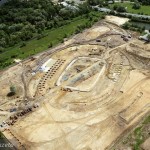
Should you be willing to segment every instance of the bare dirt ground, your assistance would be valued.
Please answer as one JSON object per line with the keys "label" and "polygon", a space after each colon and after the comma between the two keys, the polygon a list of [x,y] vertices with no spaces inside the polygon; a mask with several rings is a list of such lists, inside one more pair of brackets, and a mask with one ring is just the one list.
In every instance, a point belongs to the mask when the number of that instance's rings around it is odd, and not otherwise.
{"label": "bare dirt ground", "polygon": [[118,26],[122,25],[129,20],[128,18],[124,18],[113,16],[106,16],[106,21],[107,21],[117,24]]}
{"label": "bare dirt ground", "polygon": [[[150,99],[150,57],[150,44],[145,44],[134,37],[130,38],[126,41],[121,35],[128,36],[128,32],[113,24],[104,21],[97,24],[90,29],[86,30],[81,34],[76,35],[61,45],[55,48],[26,60],[0,73],[0,85],[2,88],[0,95],[0,106],[1,126],[0,128],[3,133],[18,149],[37,150],[98,150],[111,149],[123,135],[127,133],[145,116],[149,113]],[[55,63],[48,68],[48,71],[44,72],[40,67],[51,58]],[[16,94],[11,97],[7,95],[10,91],[11,84],[16,88]],[[78,87],[78,90],[73,90],[70,85],[64,88],[67,82],[74,87]],[[57,84],[60,76],[62,76],[60,84]],[[84,91],[83,88],[89,88],[90,90]],[[91,61],[93,59],[97,59],[97,62]],[[75,63],[70,65],[76,59]]]}
{"label": "bare dirt ground", "polygon": [[132,130],[123,137],[123,139],[120,139],[117,144],[114,145],[112,149],[113,150],[133,150],[131,149],[136,150],[136,149],[143,150],[149,150],[150,146],[150,136],[149,138],[150,130],[150,116],[148,113],[148,116],[144,118],[142,118],[144,119],[140,121],[142,122],[138,124],[137,127]]}

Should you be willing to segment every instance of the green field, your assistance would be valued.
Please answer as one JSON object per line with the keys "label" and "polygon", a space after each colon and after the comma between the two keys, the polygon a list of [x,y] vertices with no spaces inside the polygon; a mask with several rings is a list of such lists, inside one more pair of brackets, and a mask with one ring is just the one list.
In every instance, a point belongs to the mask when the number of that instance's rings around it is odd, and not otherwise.
{"label": "green field", "polygon": [[[38,40],[37,39],[33,39],[27,42],[26,41],[26,46],[22,47],[20,47],[21,43],[13,47],[7,48],[4,52],[0,54],[0,69],[4,68],[12,64],[14,58],[16,58],[23,59],[48,49],[48,44],[49,46],[51,42],[53,46],[56,45],[62,41],[65,35],[68,37],[73,34],[74,34],[78,26],[83,25],[87,24],[85,23],[90,23],[93,21],[90,21],[88,17],[85,15],[72,19],[70,23],[61,27],[49,30],[45,30],[44,33],[48,35]],[[96,18],[100,18],[101,14],[101,13],[96,12],[92,12],[93,16],[92,20],[93,19]]]}
{"label": "green field", "polygon": [[127,12],[136,14],[141,13],[145,14],[150,15],[150,6],[142,6],[142,4],[140,9],[132,9],[132,5],[134,4],[130,3],[124,2],[126,3],[116,3],[108,5],[111,7],[109,8],[113,8],[114,5],[117,5],[127,7]]}
{"label": "green field", "polygon": [[134,135],[132,136],[131,137],[135,136],[134,137],[134,139],[130,139],[135,141],[133,143],[135,144],[133,146],[135,150],[140,150],[140,145],[149,137],[148,132],[148,128],[146,128],[150,126],[150,116],[146,117],[146,118],[139,127],[136,128],[132,134]]}
{"label": "green field", "polygon": [[118,147],[116,144],[115,148],[111,149],[114,150],[118,150],[120,146],[119,145],[121,145],[121,147],[129,147],[133,150],[141,150],[141,145],[145,140],[149,138],[149,134],[150,120],[150,115],[148,115],[144,120],[144,121],[137,126],[134,130],[122,139],[121,139],[120,143],[118,143]]}

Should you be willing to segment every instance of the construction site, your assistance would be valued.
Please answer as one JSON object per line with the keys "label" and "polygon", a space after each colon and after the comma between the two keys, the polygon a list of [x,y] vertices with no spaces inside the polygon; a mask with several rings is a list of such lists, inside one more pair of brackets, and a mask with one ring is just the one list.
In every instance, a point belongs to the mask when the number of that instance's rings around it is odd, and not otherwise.
{"label": "construction site", "polygon": [[100,150],[111,149],[122,137],[133,129],[142,119],[150,113],[150,44],[139,40],[135,32],[131,32],[124,30],[119,26],[128,20],[124,18],[114,17],[109,16],[97,23],[89,29],[84,30],[84,31],[66,40],[58,46],[19,62],[15,65],[0,72],[0,84],[1,88],[0,97],[0,130],[5,136],[16,148],[21,150],[25,149],[30,150]]}

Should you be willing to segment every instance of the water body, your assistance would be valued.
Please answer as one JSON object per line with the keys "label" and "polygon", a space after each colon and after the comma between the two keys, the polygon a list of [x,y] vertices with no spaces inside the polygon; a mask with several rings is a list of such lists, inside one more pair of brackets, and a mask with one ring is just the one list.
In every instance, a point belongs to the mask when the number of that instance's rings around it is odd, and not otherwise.
{"label": "water body", "polygon": [[131,24],[132,22],[132,24],[137,26],[140,27],[145,27],[146,30],[150,30],[150,23],[138,22],[130,21]]}

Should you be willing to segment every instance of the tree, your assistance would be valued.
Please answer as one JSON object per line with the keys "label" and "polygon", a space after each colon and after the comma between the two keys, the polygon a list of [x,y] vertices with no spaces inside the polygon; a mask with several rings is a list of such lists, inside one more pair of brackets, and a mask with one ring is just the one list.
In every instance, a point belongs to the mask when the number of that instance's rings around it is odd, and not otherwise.
{"label": "tree", "polygon": [[15,86],[11,85],[13,86],[10,86],[10,92],[15,93],[16,93],[16,89]]}
{"label": "tree", "polygon": [[130,25],[130,23],[126,22],[127,23],[123,24],[123,28],[125,29],[129,29]]}
{"label": "tree", "polygon": [[74,6],[75,5],[75,1],[71,1],[70,4]]}
{"label": "tree", "polygon": [[134,9],[140,9],[141,7],[140,3],[134,3],[132,7]]}
{"label": "tree", "polygon": [[82,3],[84,4],[79,4],[78,6],[79,10],[79,14],[85,14],[89,13],[91,9],[90,5],[86,2]]}
{"label": "tree", "polygon": [[52,41],[48,46],[48,48],[51,48],[53,45]]}
{"label": "tree", "polygon": [[1,131],[0,134],[0,139],[3,138],[3,135]]}
{"label": "tree", "polygon": [[63,37],[63,38],[67,38],[67,34],[65,33]]}
{"label": "tree", "polygon": [[20,46],[20,48],[27,46],[26,45],[26,43],[24,41]]}
{"label": "tree", "polygon": [[61,17],[67,20],[68,19],[71,17],[71,13],[73,12],[68,9],[64,8],[65,9],[61,9],[59,14],[60,14]]}
{"label": "tree", "polygon": [[113,8],[115,10],[117,10],[118,6],[116,5],[114,5]]}
{"label": "tree", "polygon": [[150,42],[150,35],[149,33],[147,37],[149,42]]}
{"label": "tree", "polygon": [[6,45],[6,43],[5,38],[1,38],[0,41],[0,47],[5,47]]}
{"label": "tree", "polygon": [[15,86],[11,85],[10,88],[10,92],[6,95],[9,97],[14,96],[16,94],[16,90]]}
{"label": "tree", "polygon": [[116,10],[118,12],[126,12],[126,11],[125,7],[121,6],[118,6]]}
{"label": "tree", "polygon": [[141,5],[150,5],[150,0],[137,0],[143,4]]}
{"label": "tree", "polygon": [[[84,2],[73,8],[75,9],[69,8],[67,8],[59,4],[55,4],[50,0],[19,0],[8,0],[5,4],[0,7],[0,47],[1,51],[6,48],[10,47],[23,42],[37,37],[37,34],[42,34],[44,30],[49,29],[56,28],[64,25],[69,23],[70,22],[72,18],[82,15],[85,15],[89,13],[92,9],[91,5],[89,4],[96,5],[104,5],[108,3],[104,0],[88,0],[88,2]],[[74,2],[69,2],[69,4],[74,4]],[[41,38],[43,38],[42,35]]]}

